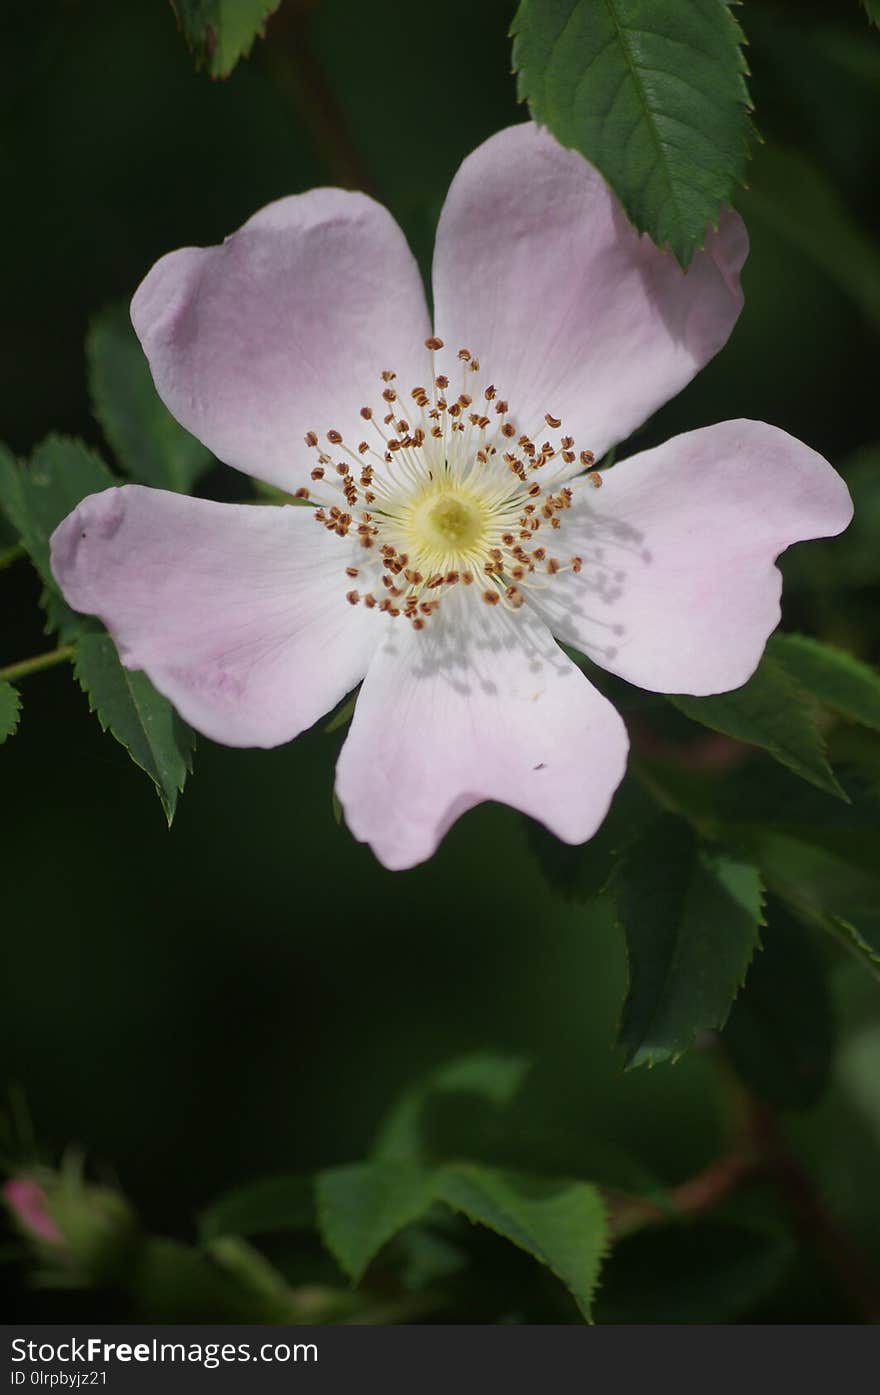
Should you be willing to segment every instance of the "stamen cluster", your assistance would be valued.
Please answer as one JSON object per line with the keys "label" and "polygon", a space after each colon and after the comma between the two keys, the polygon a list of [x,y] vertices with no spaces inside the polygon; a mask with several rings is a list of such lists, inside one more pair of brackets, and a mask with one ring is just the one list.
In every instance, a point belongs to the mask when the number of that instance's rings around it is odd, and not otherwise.
{"label": "stamen cluster", "polygon": [[[520,609],[530,588],[542,588],[559,572],[582,570],[583,557],[566,555],[550,543],[574,497],[566,482],[595,465],[593,453],[577,449],[573,437],[562,434],[562,420],[547,412],[539,433],[523,431],[512,419],[509,405],[492,383],[480,386],[481,363],[467,348],[457,351],[462,375],[457,393],[446,374],[433,372],[431,386],[414,385],[401,402],[395,371],[382,371],[381,408],[362,407],[365,439],[350,444],[337,429],[326,431],[323,444],[314,430],[307,433],[304,441],[316,454],[311,489],[299,489],[297,497],[315,503],[315,521],[341,538],[356,538],[366,555],[361,566],[346,567],[346,577],[361,584],[347,591],[348,602],[407,619],[420,630],[452,587],[474,587],[486,605]],[[434,336],[425,341],[435,369],[434,355],[445,346]],[[602,478],[595,470],[586,476],[598,488]],[[537,479],[542,470],[553,479]]]}

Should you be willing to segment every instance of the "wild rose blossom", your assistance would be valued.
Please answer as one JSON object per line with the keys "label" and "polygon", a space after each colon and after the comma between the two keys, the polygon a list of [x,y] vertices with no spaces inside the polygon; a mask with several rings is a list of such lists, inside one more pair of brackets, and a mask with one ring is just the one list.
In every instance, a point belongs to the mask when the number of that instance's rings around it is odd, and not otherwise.
{"label": "wild rose blossom", "polygon": [[791,543],[842,532],[852,515],[847,488],[825,460],[783,431],[753,420],[730,421],[686,434],[597,475],[592,465],[684,386],[725,343],[743,305],[738,278],[748,245],[741,219],[727,211],[686,274],[631,227],[598,172],[530,123],[499,132],[467,158],[454,179],[439,222],[433,269],[434,327],[414,259],[390,214],[362,194],[322,188],[271,203],[217,248],[185,248],[160,259],[137,291],[131,312],[159,393],[173,414],[223,461],[307,500],[306,507],[221,504],[130,485],[87,498],[52,537],[52,566],[68,603],[105,621],[128,668],[142,669],[197,730],[228,745],[273,747],[309,727],[364,680],[337,769],[336,789],[349,827],[389,868],[407,868],[430,856],[455,819],[484,799],[508,802],[574,844],[593,836],[625,771],[628,744],[623,720],[555,641],[574,647],[606,669],[648,690],[704,695],[736,688],[749,679],[778,620],[781,578],[774,559]]}

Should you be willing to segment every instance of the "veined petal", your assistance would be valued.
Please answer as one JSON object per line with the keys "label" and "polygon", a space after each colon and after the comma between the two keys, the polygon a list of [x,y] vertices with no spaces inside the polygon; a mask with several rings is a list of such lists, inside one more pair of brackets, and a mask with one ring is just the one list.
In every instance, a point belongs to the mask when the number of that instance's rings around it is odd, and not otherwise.
{"label": "veined petal", "polygon": [[575,501],[564,522],[566,545],[583,557],[582,571],[554,577],[554,586],[542,595],[541,610],[555,635],[631,683],[653,691],[706,695],[734,689],[746,682],[759,663],[766,641],[780,620],[781,574],[773,562],[788,546],[799,541],[838,535],[852,518],[852,504],[844,481],[821,456],[783,431],[761,422],[737,419],[675,437],[658,448],[628,458],[604,473],[600,491],[581,480],[575,487]]}
{"label": "veined petal", "polygon": [[738,214],[726,212],[686,272],[632,228],[603,178],[578,153],[561,147],[549,133],[527,122],[498,132],[465,159],[452,183],[439,222],[433,269],[436,330],[453,354],[461,346],[477,354],[509,404],[518,427],[530,434],[541,430],[545,413],[559,416],[580,447],[599,455],[626,437],[656,409],[682,389],[725,343],[743,306],[738,275],[747,252],[747,235]]}
{"label": "veined petal", "polygon": [[320,188],[271,203],[217,247],[180,249],[155,264],[136,293],[130,310],[160,396],[177,419],[226,463],[292,492],[307,485],[314,459],[304,444],[305,433],[312,430],[325,442],[327,431],[338,431],[355,447],[364,429],[358,410],[374,397],[382,370],[401,371],[420,383],[426,374],[424,341],[430,330],[420,272],[401,231],[387,210],[363,194]]}
{"label": "veined petal", "polygon": [[354,556],[354,545],[329,536],[315,521],[311,508],[228,505],[131,485],[87,497],[57,529],[51,539],[53,573],[72,608],[99,616],[113,636],[125,667],[143,670],[193,727],[227,745],[271,747],[288,741],[334,706],[362,678],[378,638],[376,621],[345,603],[345,566]]}
{"label": "veined petal", "polygon": [[515,614],[480,604],[475,596],[451,595],[421,633],[399,622],[386,632],[361,689],[351,728],[338,763],[336,787],[349,829],[391,870],[407,868],[429,858],[457,817],[484,800],[498,800],[537,818],[566,842],[584,842],[598,829],[625,770],[628,742],[622,718],[557,647],[541,621],[523,609]]}

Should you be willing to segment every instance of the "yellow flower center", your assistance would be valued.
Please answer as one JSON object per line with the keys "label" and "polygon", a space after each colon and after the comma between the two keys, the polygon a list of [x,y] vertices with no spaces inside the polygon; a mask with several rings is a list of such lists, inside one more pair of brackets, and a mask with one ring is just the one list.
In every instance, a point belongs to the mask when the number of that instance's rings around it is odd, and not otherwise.
{"label": "yellow flower center", "polygon": [[401,522],[412,552],[432,568],[447,565],[464,565],[471,554],[482,552],[487,522],[486,510],[473,492],[453,487],[444,482],[427,489],[413,501]]}
{"label": "yellow flower center", "polygon": [[[336,428],[324,433],[330,455],[314,430],[306,432],[305,442],[318,456],[310,477],[316,489],[300,488],[297,497],[316,500],[315,520],[339,538],[356,538],[364,555],[346,567],[346,576],[359,584],[346,592],[347,602],[406,619],[420,630],[452,587],[472,588],[484,603],[519,610],[529,591],[543,589],[558,572],[582,570],[583,557],[560,555],[554,544],[573,495],[567,483],[580,473],[598,487],[601,483],[591,451],[576,449],[573,437],[562,434],[562,421],[548,411],[538,425],[543,441],[512,420],[509,405],[492,382],[481,388],[480,363],[467,348],[458,349],[460,390],[452,388],[448,375],[434,372],[430,389],[419,384],[400,398],[394,370],[383,370],[382,408],[362,407],[365,439],[348,442]],[[445,348],[442,340],[433,336],[424,343],[432,356]],[[545,470],[543,486],[534,476]]]}

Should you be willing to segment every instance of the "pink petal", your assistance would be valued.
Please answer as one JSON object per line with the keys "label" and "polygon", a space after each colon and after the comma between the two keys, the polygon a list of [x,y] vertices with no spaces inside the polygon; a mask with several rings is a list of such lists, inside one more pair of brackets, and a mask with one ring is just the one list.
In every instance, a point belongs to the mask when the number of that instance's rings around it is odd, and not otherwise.
{"label": "pink petal", "polygon": [[308,507],[239,506],[213,502],[131,485],[90,496],[57,528],[51,540],[53,573],[72,608],[99,616],[112,634],[126,668],[142,669],[192,725],[214,740],[233,746],[274,746],[291,739],[335,705],[362,678],[377,642],[376,619],[346,603],[346,567],[356,561],[354,544],[327,534]]}
{"label": "pink petal", "polygon": [[11,1178],[0,1187],[0,1192],[22,1230],[28,1233],[34,1238],[52,1245],[64,1244],[64,1236],[50,1213],[47,1192],[32,1178],[21,1176]]}
{"label": "pink petal", "polygon": [[475,596],[450,594],[420,633],[396,621],[369,669],[338,764],[336,788],[349,829],[359,841],[367,842],[384,865],[393,870],[408,868],[430,857],[452,824],[467,810],[485,800],[502,801],[540,820],[565,842],[583,842],[596,833],[625,770],[628,742],[620,716],[555,645],[541,621],[523,609],[514,615],[482,605]]}
{"label": "pink petal", "polygon": [[396,370],[414,383],[424,381],[426,355],[423,343],[430,330],[420,272],[399,228],[385,209],[361,193],[319,189],[269,204],[218,247],[181,249],[160,259],[140,286],[131,305],[132,319],[150,363],[157,391],[176,418],[227,463],[291,491],[306,484],[316,456],[303,445],[305,432],[339,431],[356,446],[365,431],[358,409],[380,397],[382,370]]}
{"label": "pink petal", "polygon": [[453,354],[462,346],[471,350],[510,405],[514,423],[534,436],[542,430],[545,413],[560,417],[579,448],[599,455],[631,433],[659,406],[682,389],[725,343],[743,306],[738,276],[748,248],[741,218],[729,211],[685,273],[646,237],[638,237],[600,174],[577,153],[563,148],[545,131],[528,122],[496,133],[465,160],[452,183],[439,223],[433,270],[436,330]]}
{"label": "pink petal", "polygon": [[840,534],[852,518],[852,504],[844,481],[821,456],[783,431],[761,422],[737,419],[682,435],[655,449],[625,460],[604,474],[601,490],[579,481],[574,506],[563,520],[565,550],[583,556],[583,571],[558,576],[542,597],[542,610],[555,635],[630,682],[649,690],[705,695],[735,689],[747,681],[759,663],[766,641],[780,620],[781,576],[773,560],[793,542]]}

